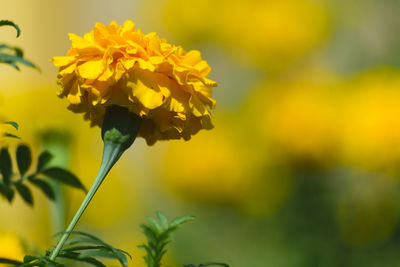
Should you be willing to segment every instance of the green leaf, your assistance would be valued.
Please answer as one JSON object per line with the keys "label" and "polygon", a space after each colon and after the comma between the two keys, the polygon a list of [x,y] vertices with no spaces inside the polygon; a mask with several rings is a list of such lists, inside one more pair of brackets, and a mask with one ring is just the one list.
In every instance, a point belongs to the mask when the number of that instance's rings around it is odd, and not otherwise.
{"label": "green leaf", "polygon": [[86,189],[80,181],[75,175],[68,171],[64,169],[57,167],[51,167],[40,172],[48,177],[58,181],[64,184],[69,185],[73,187],[79,188],[85,191],[86,193]]}
{"label": "green leaf", "polygon": [[17,37],[16,35],[17,39],[20,35],[21,33],[21,31],[18,25],[11,21],[7,20],[0,20],[0,27],[3,26],[10,26],[14,27],[17,32]]}
{"label": "green leaf", "polygon": [[151,228],[146,225],[142,224],[139,226],[142,228],[143,232],[150,243],[156,243],[157,241],[157,233]]}
{"label": "green leaf", "polygon": [[189,215],[185,215],[187,216],[182,216],[175,219],[171,222],[170,227],[170,228],[174,228],[178,227],[187,222],[191,221],[195,219],[195,216]]}
{"label": "green leaf", "polygon": [[0,258],[0,263],[7,264],[11,264],[17,266],[19,266],[24,263],[21,262],[16,260],[5,258]]}
{"label": "green leaf", "polygon": [[[38,267],[36,266],[43,267],[65,267],[63,264],[50,260],[51,259],[47,256],[42,256],[38,257],[34,256],[26,256],[24,259],[24,264],[20,265],[22,267]],[[26,263],[25,261],[26,258]]]}
{"label": "green leaf", "polygon": [[12,164],[10,155],[7,147],[3,147],[0,151],[0,173],[2,174],[4,183],[7,185],[10,184],[12,171]]}
{"label": "green leaf", "polygon": [[124,251],[120,249],[115,248],[112,246],[106,243],[97,237],[93,235],[84,232],[78,231],[74,231],[73,234],[81,235],[84,237],[86,237],[92,240],[92,242],[96,243],[101,244],[105,247],[113,251],[117,251],[121,252],[125,254],[131,258],[131,255],[125,251]]}
{"label": "green leaf", "polygon": [[162,230],[160,226],[156,221],[154,218],[150,217],[146,217],[146,221],[147,220],[149,224],[151,229],[158,234],[159,234],[163,231]]}
{"label": "green leaf", "polygon": [[20,57],[23,57],[24,53],[22,49],[18,47],[14,46],[10,46],[5,44],[0,44],[0,50],[9,50],[9,52],[13,52],[16,55]]}
{"label": "green leaf", "polygon": [[170,240],[171,233],[177,229],[184,223],[193,220],[195,216],[184,216],[176,218],[171,224],[168,223],[168,219],[163,213],[158,211],[156,214],[160,224],[153,218],[149,217],[146,218],[149,224],[150,225],[141,224],[140,226],[147,239],[147,244],[140,245],[139,248],[146,250],[146,255],[143,257],[146,262],[148,266],[157,267],[161,266],[161,262],[164,255],[167,251],[166,247]]}
{"label": "green leaf", "polygon": [[16,135],[9,133],[8,134],[7,132],[3,134],[3,136],[8,137],[19,139],[20,139],[20,137]]}
{"label": "green leaf", "polygon": [[19,171],[22,177],[25,173],[26,173],[30,166],[32,161],[30,148],[28,146],[24,145],[19,145],[17,149],[16,155],[18,167]]}
{"label": "green leaf", "polygon": [[82,250],[86,250],[95,249],[103,248],[105,246],[91,245],[83,245],[79,246],[75,246],[66,248],[61,251],[70,252],[74,252]]}
{"label": "green leaf", "polygon": [[103,246],[103,243],[99,241],[94,240],[91,238],[83,236],[72,236],[74,237],[70,237],[65,243],[65,245],[72,245],[82,243],[92,243],[97,244]]}
{"label": "green leaf", "polygon": [[51,200],[55,200],[56,198],[55,194],[51,186],[47,182],[36,178],[32,176],[30,176],[29,178],[28,176],[28,181],[38,188]]}
{"label": "green leaf", "polygon": [[11,203],[13,199],[15,194],[14,190],[10,187],[2,184],[0,184],[0,194],[1,194],[7,199],[9,203]]}
{"label": "green leaf", "polygon": [[19,63],[26,66],[34,68],[40,71],[40,70],[36,65],[20,56],[20,55],[15,54],[15,55],[12,54],[0,53],[0,63],[3,63],[8,64],[19,70],[19,68],[17,65],[17,63]]}
{"label": "green leaf", "polygon": [[88,263],[98,267],[106,267],[103,263],[99,261],[92,257],[79,258],[80,253],[68,252],[66,253],[61,253],[57,256],[59,257],[66,258],[74,260]]}
{"label": "green leaf", "polygon": [[198,267],[214,266],[216,266],[229,267],[229,265],[224,263],[211,262],[207,262],[207,263],[200,264]]}
{"label": "green leaf", "polygon": [[15,186],[18,192],[27,204],[33,206],[33,199],[32,194],[30,190],[26,185],[19,183],[18,182]]}
{"label": "green leaf", "polygon": [[19,126],[17,122],[11,121],[8,121],[4,122],[4,124],[8,124],[13,126],[17,131],[19,127]]}
{"label": "green leaf", "polygon": [[50,162],[53,157],[53,156],[50,152],[46,151],[43,151],[40,155],[38,161],[37,168],[37,172],[43,171],[41,170]]}
{"label": "green leaf", "polygon": [[26,255],[23,260],[24,263],[29,263],[33,261],[38,259],[38,257],[34,256]]}
{"label": "green leaf", "polygon": [[79,256],[79,258],[94,257],[106,258],[111,259],[119,260],[121,263],[123,267],[127,267],[127,259],[125,255],[121,253],[117,253],[103,249],[99,250],[90,250],[82,251]]}
{"label": "green leaf", "polygon": [[[70,234],[75,234],[79,236],[74,236],[69,239],[65,242],[65,245],[71,245],[81,243],[90,243],[98,245],[101,247],[100,251],[107,251],[113,255],[113,258],[119,260],[120,262],[123,266],[127,266],[127,260],[126,256],[132,257],[128,253],[122,250],[118,249],[117,249],[106,243],[97,237],[93,235],[87,233],[76,231],[75,231]],[[95,252],[89,252],[83,251],[80,253],[87,256],[91,256],[91,254],[89,253],[93,253]],[[94,250],[89,250],[92,251]],[[98,251],[100,250],[95,250]]]}
{"label": "green leaf", "polygon": [[161,224],[162,230],[162,231],[166,231],[167,230],[169,226],[168,225],[168,220],[164,214],[162,212],[158,211],[157,210],[156,214]]}

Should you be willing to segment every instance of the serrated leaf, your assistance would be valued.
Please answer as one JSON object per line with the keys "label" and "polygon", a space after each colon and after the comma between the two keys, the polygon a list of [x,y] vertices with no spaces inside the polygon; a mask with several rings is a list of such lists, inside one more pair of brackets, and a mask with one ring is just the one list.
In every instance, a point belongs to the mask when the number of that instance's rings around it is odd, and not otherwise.
{"label": "serrated leaf", "polygon": [[16,135],[9,133],[5,132],[3,135],[4,137],[8,137],[13,138],[20,139],[20,137]]}
{"label": "serrated leaf", "polygon": [[9,184],[11,180],[12,168],[12,164],[10,155],[7,147],[3,147],[0,151],[0,173],[2,174],[4,183],[7,185]]}
{"label": "serrated leaf", "polygon": [[123,267],[127,267],[127,259],[125,255],[121,253],[116,253],[109,251],[102,249],[104,250],[90,250],[82,251],[79,256],[78,258],[93,257],[98,257],[103,258],[114,259],[120,261],[120,262]]}
{"label": "serrated leaf", "polygon": [[141,224],[140,226],[147,239],[147,244],[137,246],[141,249],[146,250],[146,255],[143,257],[146,262],[148,266],[161,266],[161,261],[164,255],[167,251],[166,247],[170,241],[170,237],[171,233],[177,229],[181,225],[186,222],[193,220],[195,216],[184,216],[176,218],[170,225],[168,222],[168,218],[160,211],[156,212],[157,217],[160,222],[161,227],[156,220],[150,217],[146,218],[150,225]]}
{"label": "serrated leaf", "polygon": [[18,71],[20,71],[20,69],[18,65],[14,62],[2,62],[0,59],[0,63],[4,63],[9,65],[16,69]]}
{"label": "serrated leaf", "polygon": [[11,203],[13,199],[15,194],[13,189],[11,187],[4,185],[0,184],[0,194],[1,194],[7,199],[9,203]]}
{"label": "serrated leaf", "polygon": [[98,244],[102,246],[103,246],[102,242],[97,242],[99,241],[94,240],[91,238],[83,236],[72,236],[74,237],[70,237],[65,243],[65,245],[72,245],[82,243],[91,243]]}
{"label": "serrated leaf", "polygon": [[189,215],[185,215],[187,216],[182,216],[175,219],[171,222],[170,227],[171,228],[178,227],[187,222],[191,221],[195,219],[195,216]]}
{"label": "serrated leaf", "polygon": [[38,257],[34,256],[26,255],[23,260],[24,263],[29,263],[33,261],[38,259]]}
{"label": "serrated leaf", "polygon": [[50,162],[53,157],[53,156],[50,152],[46,151],[43,151],[40,155],[38,161],[37,168],[37,172],[39,172]]}
{"label": "serrated leaf", "polygon": [[32,206],[33,206],[33,199],[31,191],[26,185],[20,183],[16,183],[15,186],[17,190],[18,194],[19,193],[26,203]]}
{"label": "serrated leaf", "polygon": [[18,55],[2,53],[0,53],[0,63],[10,64],[11,65],[15,68],[19,70],[19,69],[16,64],[17,63],[23,64],[23,65],[34,68],[40,71],[40,70],[36,65],[22,57]]}
{"label": "serrated leaf", "polygon": [[25,173],[26,173],[30,166],[32,161],[30,148],[28,146],[24,145],[19,145],[17,149],[16,155],[18,167],[19,171],[22,177]]}
{"label": "serrated leaf", "polygon": [[23,57],[24,55],[24,53],[22,49],[18,47],[14,46],[10,46],[5,44],[0,44],[0,50],[7,50],[14,53],[16,55],[20,57]]}
{"label": "serrated leaf", "polygon": [[21,262],[13,259],[4,258],[0,258],[0,263],[7,264],[12,264],[16,266],[19,266],[24,263]]}
{"label": "serrated leaf", "polygon": [[157,210],[156,214],[161,224],[162,230],[162,231],[166,231],[168,228],[168,219],[166,217],[162,212],[158,211]]}
{"label": "serrated leaf", "polygon": [[159,224],[158,224],[154,218],[150,217],[146,217],[146,219],[148,222],[151,229],[158,234],[159,234],[163,231],[162,230]]}
{"label": "serrated leaf", "polygon": [[107,247],[112,248],[112,247],[103,241],[99,238],[91,234],[79,231],[74,231],[70,234],[79,235],[75,237],[77,237],[86,238],[92,241],[89,242],[97,243]]}
{"label": "serrated leaf", "polygon": [[91,264],[98,267],[106,267],[103,263],[96,259],[91,257],[79,258],[79,253],[69,252],[65,253],[61,253],[57,256],[60,257],[70,259]]}
{"label": "serrated leaf", "polygon": [[148,266],[151,266],[149,261],[154,257],[154,253],[148,246],[144,245],[138,245],[137,247],[140,249],[145,250],[147,254],[148,255],[144,256],[145,261],[148,263]]}
{"label": "serrated leaf", "polygon": [[32,177],[28,177],[28,181],[38,188],[51,200],[55,200],[56,198],[55,194],[51,186],[45,181]]}
{"label": "serrated leaf", "polygon": [[76,246],[65,248],[61,251],[70,252],[76,252],[81,250],[85,250],[96,249],[102,248],[105,246],[88,245],[85,246],[83,245],[79,246]]}
{"label": "serrated leaf", "polygon": [[105,247],[115,252],[119,252],[124,254],[130,257],[131,259],[131,255],[127,252],[123,250],[115,248],[112,246],[108,244],[99,238],[95,236],[84,232],[78,231],[74,231],[73,234],[81,235],[89,238],[94,241],[93,242],[102,244]]}
{"label": "serrated leaf", "polygon": [[57,167],[52,167],[41,171],[42,174],[47,176],[48,177],[58,181],[64,184],[84,190],[86,193],[86,189],[80,181],[75,175],[68,171],[64,169]]}
{"label": "serrated leaf", "polygon": [[224,263],[212,262],[208,262],[206,263],[200,264],[198,267],[214,266],[216,266],[229,267],[229,265]]}
{"label": "serrated leaf", "polygon": [[8,124],[13,126],[17,131],[19,127],[19,125],[17,122],[11,121],[7,121],[5,122],[4,123],[4,124]]}
{"label": "serrated leaf", "polygon": [[[67,245],[71,245],[81,243],[92,243],[98,245],[100,245],[100,249],[96,250],[97,251],[108,251],[113,254],[115,259],[119,260],[120,262],[123,266],[127,266],[127,260],[126,256],[129,256],[131,259],[131,255],[125,251],[121,250],[122,249],[117,249],[106,243],[97,237],[93,235],[83,232],[75,231],[70,234],[75,234],[79,236],[74,236],[67,240],[65,244]],[[80,252],[88,256],[90,254],[85,254],[87,252],[85,251]]]}
{"label": "serrated leaf", "polygon": [[157,242],[157,238],[156,234],[153,229],[147,226],[148,225],[141,224],[140,227],[142,228],[143,232],[148,240],[150,244],[151,242],[153,243]]}
{"label": "serrated leaf", "polygon": [[3,26],[10,26],[14,27],[14,28],[17,32],[17,37],[16,35],[17,39],[20,35],[21,31],[18,25],[11,21],[7,20],[0,20],[0,27]]}

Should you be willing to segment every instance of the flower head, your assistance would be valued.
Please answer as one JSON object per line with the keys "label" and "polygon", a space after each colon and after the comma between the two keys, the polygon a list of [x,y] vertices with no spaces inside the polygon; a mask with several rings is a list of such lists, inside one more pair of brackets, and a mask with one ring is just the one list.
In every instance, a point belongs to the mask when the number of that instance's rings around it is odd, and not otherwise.
{"label": "flower head", "polygon": [[58,82],[62,88],[59,93],[59,97],[66,97],[70,103],[69,109],[75,112],[85,114],[85,119],[90,120],[92,125],[102,125],[106,107],[116,105],[126,107],[144,119],[138,136],[144,137],[149,145],[153,144],[158,140],[178,139],[182,138],[187,140],[201,129],[212,129],[210,109],[214,107],[216,102],[211,98],[212,90],[218,84],[206,77],[211,69],[206,61],[202,60],[200,52],[196,50],[186,52],[179,46],[174,46],[159,38],[155,33],[143,34],[140,30],[136,30],[132,21],[128,20],[120,26],[114,21],[107,26],[97,22],[93,30],[82,38],[74,34],[69,34],[72,45],[66,56],[52,58],[54,65],[59,67]]}

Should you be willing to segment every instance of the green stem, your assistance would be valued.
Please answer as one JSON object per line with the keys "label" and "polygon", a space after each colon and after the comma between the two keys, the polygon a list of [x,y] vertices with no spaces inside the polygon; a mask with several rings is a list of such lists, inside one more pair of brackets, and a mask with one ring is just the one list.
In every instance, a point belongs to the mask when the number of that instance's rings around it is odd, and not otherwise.
{"label": "green stem", "polygon": [[117,106],[110,106],[106,108],[103,122],[101,135],[104,142],[103,155],[101,166],[93,184],[75,215],[55,248],[50,255],[50,259],[54,261],[60,251],[71,233],[88,205],[108,173],[112,167],[117,161],[125,150],[131,146],[138,134],[142,122],[142,118],[134,113],[129,112],[128,108]]}
{"label": "green stem", "polygon": [[116,162],[122,154],[124,150],[121,144],[112,142],[105,142],[104,145],[102,162],[98,173],[93,184],[82,203],[66,230],[63,234],[55,249],[51,252],[50,259],[54,261],[60,251],[82,215],[86,208],[89,204],[99,187],[112,167]]}

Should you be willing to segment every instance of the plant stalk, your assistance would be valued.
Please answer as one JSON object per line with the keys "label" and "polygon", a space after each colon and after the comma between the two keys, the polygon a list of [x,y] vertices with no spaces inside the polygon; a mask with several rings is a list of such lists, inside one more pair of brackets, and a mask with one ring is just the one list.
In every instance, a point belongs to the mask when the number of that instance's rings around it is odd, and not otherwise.
{"label": "plant stalk", "polygon": [[96,192],[112,167],[117,161],[122,154],[124,150],[121,144],[112,142],[108,142],[104,142],[103,156],[101,165],[97,175],[90,189],[78,210],[74,216],[66,230],[63,234],[55,249],[51,253],[49,258],[54,261],[60,251],[82,215],[85,210],[89,204]]}
{"label": "plant stalk", "polygon": [[124,151],[132,145],[140,129],[142,118],[134,113],[130,112],[127,108],[113,105],[106,108],[101,134],[104,144],[102,162],[96,178],[94,182],[78,210],[55,248],[50,255],[50,259],[54,261],[71,233],[85,210],[108,173],[112,167],[122,155]]}

